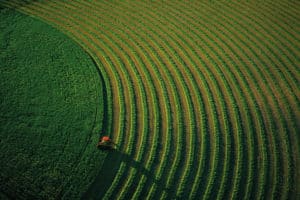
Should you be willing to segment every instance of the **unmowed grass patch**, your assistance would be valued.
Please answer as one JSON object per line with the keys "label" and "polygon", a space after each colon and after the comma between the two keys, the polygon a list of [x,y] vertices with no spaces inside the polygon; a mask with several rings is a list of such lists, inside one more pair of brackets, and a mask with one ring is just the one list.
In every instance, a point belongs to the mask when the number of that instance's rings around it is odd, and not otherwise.
{"label": "unmowed grass patch", "polygon": [[106,154],[97,150],[95,146],[102,126],[104,107],[103,84],[95,65],[87,53],[78,45],[56,29],[36,19],[6,8],[0,8],[0,99],[0,153],[0,192],[2,197],[32,199],[79,198],[92,182],[102,165]]}

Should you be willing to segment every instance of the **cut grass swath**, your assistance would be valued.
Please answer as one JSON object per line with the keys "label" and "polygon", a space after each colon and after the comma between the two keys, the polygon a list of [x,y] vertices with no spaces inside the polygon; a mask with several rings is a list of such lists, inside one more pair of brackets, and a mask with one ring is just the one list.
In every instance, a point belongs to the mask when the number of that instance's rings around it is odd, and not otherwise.
{"label": "cut grass swath", "polygon": [[[99,196],[104,194],[104,199],[116,198],[125,199],[132,198],[137,199],[146,195],[148,199],[188,197],[192,199],[199,198],[271,198],[282,194],[282,198],[294,198],[292,186],[297,183],[297,175],[293,176],[298,162],[298,154],[297,120],[299,116],[299,80],[298,35],[294,28],[290,30],[290,23],[297,21],[296,8],[288,9],[289,5],[297,6],[296,3],[271,3],[271,8],[265,3],[261,4],[263,12],[257,11],[257,5],[250,3],[216,3],[194,2],[189,5],[179,2],[154,2],[150,4],[143,2],[120,2],[84,1],[78,0],[70,2],[52,1],[35,2],[20,6],[13,6],[25,12],[38,16],[65,31],[90,53],[96,61],[110,90],[112,125],[110,131],[123,152],[111,184],[107,183],[106,187],[107,191],[99,191]],[[271,14],[276,10],[280,16],[278,20],[272,19]],[[18,0],[7,2],[8,5],[19,4]],[[282,180],[279,174],[281,170],[285,176]],[[163,144],[156,142],[160,139],[164,140]]]}

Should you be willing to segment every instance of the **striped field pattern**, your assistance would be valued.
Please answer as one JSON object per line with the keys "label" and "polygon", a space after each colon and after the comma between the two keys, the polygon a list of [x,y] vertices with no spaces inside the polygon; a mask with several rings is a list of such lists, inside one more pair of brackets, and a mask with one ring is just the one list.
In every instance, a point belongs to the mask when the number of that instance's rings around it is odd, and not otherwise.
{"label": "striped field pattern", "polygon": [[222,2],[193,1],[188,3],[183,1],[136,1],[66,0],[36,1],[0,0],[0,4],[38,18],[56,27],[80,44],[96,62],[102,74],[105,83],[108,105],[105,115],[108,121],[107,130],[118,145],[120,161],[116,167],[106,166],[115,162],[105,162],[103,168],[112,168],[112,172],[107,175],[110,181],[101,184],[101,188],[91,188],[92,194],[86,193],[87,197],[103,199],[276,199],[300,199],[299,137],[300,131],[300,1]]}

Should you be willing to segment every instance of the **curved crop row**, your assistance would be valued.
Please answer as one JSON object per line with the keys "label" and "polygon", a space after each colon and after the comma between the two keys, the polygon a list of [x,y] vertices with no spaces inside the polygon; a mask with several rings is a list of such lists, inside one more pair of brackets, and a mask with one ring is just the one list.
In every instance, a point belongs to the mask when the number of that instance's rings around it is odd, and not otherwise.
{"label": "curved crop row", "polygon": [[[270,81],[269,80],[269,82],[270,82]],[[291,125],[291,127],[292,127],[292,126]]]}
{"label": "curved crop row", "polygon": [[[222,43],[221,42],[221,44],[222,44]],[[226,60],[226,59],[225,58],[225,60]]]}
{"label": "curved crop row", "polygon": [[[40,18],[64,31],[84,48],[95,60],[103,77],[107,90],[109,124],[107,129],[118,144],[118,160],[109,178],[112,182],[103,183],[104,189],[94,196],[110,199],[174,199],[178,198],[201,199],[233,199],[237,198],[256,199],[280,197],[285,199],[295,197],[293,186],[298,183],[296,174],[299,152],[297,131],[299,115],[299,43],[298,32],[289,25],[297,20],[296,9],[287,7],[297,4],[291,2],[287,4],[279,2],[255,4],[244,2],[209,3],[200,1],[187,4],[180,2],[142,2],[70,1],[33,1],[29,3],[21,3],[17,0],[3,2],[5,6],[16,8],[21,11]],[[83,156],[88,154],[85,146],[76,160],[72,173],[76,171]],[[279,16],[279,21],[271,17],[275,9]],[[264,12],[257,12],[258,5]]]}
{"label": "curved crop row", "polygon": [[[274,69],[270,68],[274,75],[280,75],[278,83],[284,83],[283,87],[287,89],[286,91],[295,91],[300,80],[297,81],[299,75],[291,73],[299,71],[297,68],[293,58],[287,57],[290,55],[294,55],[294,58],[296,58],[297,50],[288,48],[297,42],[295,41],[289,41],[286,37],[290,34],[285,34],[285,36],[280,35],[276,37],[279,39],[275,40],[274,37],[281,31],[276,31],[276,25],[274,28],[274,23],[269,23],[268,26],[260,24],[263,23],[257,20],[262,18],[256,17],[255,19],[249,18],[244,18],[242,14],[237,10],[237,14],[243,18],[235,18],[238,19],[244,19],[248,21],[255,28],[254,31],[251,28],[251,30],[245,26],[243,26],[241,22],[237,23],[241,26],[246,30],[249,30],[249,33],[253,31],[253,34],[249,34],[249,36],[245,41],[249,40],[250,42],[255,41],[259,41],[254,43],[254,45],[259,45],[259,48],[263,50],[261,53],[264,56],[260,58],[262,61],[266,58],[276,64]],[[258,32],[265,34],[263,35],[270,38],[267,41],[265,38],[261,39],[261,38],[257,36],[252,40],[254,33]],[[293,92],[288,92],[290,93],[286,93],[287,97],[293,96],[294,98],[298,98]],[[289,102],[294,104],[295,100],[293,99]],[[286,68],[279,68],[284,65]],[[275,47],[271,49],[272,45]],[[286,76],[282,75],[286,74]],[[276,49],[276,51],[273,50]]]}
{"label": "curved crop row", "polygon": [[[134,146],[133,145],[129,143],[127,146],[130,147]],[[114,49],[114,52],[118,52],[118,49]],[[126,62],[126,58],[123,58],[123,62]],[[131,149],[126,150],[130,152],[133,150]],[[109,43],[110,39],[105,42]],[[140,131],[137,131],[142,133],[143,136],[144,134],[144,133]],[[132,124],[134,123],[134,120],[132,121],[133,122],[129,124]],[[123,71],[124,75],[125,74],[127,73]],[[109,46],[113,46],[111,43]],[[141,113],[141,114],[146,116],[145,114]],[[130,134],[132,136],[135,134],[132,134],[134,133]],[[135,119],[133,117],[130,119]],[[125,183],[124,185],[129,185]],[[134,93],[132,92],[128,91],[131,93]],[[133,104],[133,102],[130,103]],[[133,112],[136,113],[136,111]],[[131,172],[132,171],[128,172],[131,173]],[[129,180],[131,179],[126,179]],[[120,62],[119,64],[121,64]],[[130,138],[129,140],[131,140]],[[119,179],[118,181],[120,181]],[[120,54],[119,55],[120,57]]]}
{"label": "curved crop row", "polygon": [[[224,57],[226,58],[222,58],[225,62],[227,62],[225,61],[229,58]],[[214,44],[218,46],[219,49],[221,47],[217,44]],[[217,52],[218,52],[218,49],[213,50]],[[226,63],[224,63],[224,67],[226,67]],[[241,96],[237,98],[242,98],[242,96]],[[222,53],[219,55],[224,55]],[[225,73],[226,75],[226,71],[224,71]],[[202,24],[201,28],[203,26]],[[231,80],[231,79],[232,78],[228,79]],[[233,86],[232,86],[233,88],[235,87]],[[195,27],[197,27],[196,25]],[[211,32],[210,34],[212,34]],[[251,178],[250,176],[249,178]]]}

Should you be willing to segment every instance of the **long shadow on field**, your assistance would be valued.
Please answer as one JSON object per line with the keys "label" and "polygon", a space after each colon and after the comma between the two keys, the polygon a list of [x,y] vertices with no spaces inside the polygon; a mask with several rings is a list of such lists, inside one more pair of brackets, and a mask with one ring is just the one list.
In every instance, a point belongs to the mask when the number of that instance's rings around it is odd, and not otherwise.
{"label": "long shadow on field", "polygon": [[[157,183],[152,173],[143,166],[143,163],[139,162],[135,160],[129,155],[122,152],[118,150],[111,150],[113,151],[108,151],[106,158],[102,167],[95,179],[83,196],[82,195],[81,199],[101,199],[105,194],[111,185],[119,169],[122,162],[126,162],[126,169],[132,168],[136,169],[138,174],[144,175],[148,178],[147,179],[153,182]],[[127,177],[124,177],[122,180]]]}

